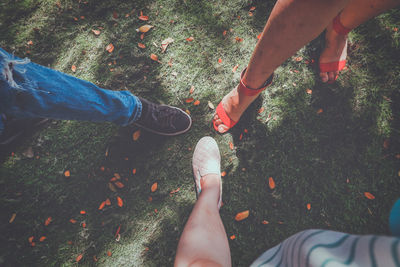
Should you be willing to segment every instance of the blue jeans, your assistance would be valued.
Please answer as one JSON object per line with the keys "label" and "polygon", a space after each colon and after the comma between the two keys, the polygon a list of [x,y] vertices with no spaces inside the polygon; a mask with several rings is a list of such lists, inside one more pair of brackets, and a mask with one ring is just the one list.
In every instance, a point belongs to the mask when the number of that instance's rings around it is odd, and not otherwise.
{"label": "blue jeans", "polygon": [[121,126],[125,126],[137,120],[141,116],[142,108],[142,104],[138,98],[128,91],[115,91],[102,89],[90,82],[78,79],[65,73],[50,69],[34,63],[31,63],[29,59],[20,59],[8,53],[4,50],[0,48],[0,134],[4,128],[4,122],[1,115],[11,116],[17,118],[48,118],[70,120],[81,120],[97,122],[112,122]]}

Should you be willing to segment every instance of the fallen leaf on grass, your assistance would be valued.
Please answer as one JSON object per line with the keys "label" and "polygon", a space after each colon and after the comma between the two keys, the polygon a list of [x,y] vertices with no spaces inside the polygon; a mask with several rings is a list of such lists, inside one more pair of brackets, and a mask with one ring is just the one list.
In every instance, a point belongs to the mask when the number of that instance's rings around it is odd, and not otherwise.
{"label": "fallen leaf on grass", "polygon": [[190,37],[186,38],[186,40],[190,42],[194,40],[194,37]]}
{"label": "fallen leaf on grass", "polygon": [[267,225],[265,224],[269,224],[270,223],[266,220],[264,220],[263,219],[262,224]]}
{"label": "fallen leaf on grass", "polygon": [[44,225],[47,226],[51,223],[52,219],[52,217],[48,217],[45,221]]}
{"label": "fallen leaf on grass", "polygon": [[118,206],[121,207],[123,206],[123,201],[118,195],[117,200]]}
{"label": "fallen leaf on grass", "polygon": [[173,39],[169,37],[169,38],[166,39],[161,42],[161,46],[162,52],[163,53],[165,52],[169,44],[170,44],[175,41],[173,40],[175,39]]}
{"label": "fallen leaf on grass", "polygon": [[301,57],[296,57],[295,60],[297,62],[299,62],[303,60],[303,57],[299,56]]}
{"label": "fallen leaf on grass", "polygon": [[371,200],[375,199],[375,196],[368,192],[364,192],[364,196],[367,198]]}
{"label": "fallen leaf on grass", "polygon": [[105,50],[109,52],[109,53],[113,52],[114,48],[114,45],[111,43],[107,45],[105,49],[107,49]]}
{"label": "fallen leaf on grass", "polygon": [[112,255],[112,253],[109,249],[107,252],[107,256],[111,257]]}
{"label": "fallen leaf on grass", "polygon": [[137,171],[135,167],[132,171],[132,174],[135,175]]}
{"label": "fallen leaf on grass", "polygon": [[192,104],[196,106],[200,104],[200,102],[201,101],[197,100]]}
{"label": "fallen leaf on grass", "polygon": [[27,43],[27,45],[33,45],[33,41],[31,40],[30,39]]}
{"label": "fallen leaf on grass", "polygon": [[275,187],[275,182],[273,178],[274,177],[269,177],[269,185],[270,189],[274,189]]}
{"label": "fallen leaf on grass", "polygon": [[311,208],[311,204],[309,202],[307,205],[307,209],[310,210]]}
{"label": "fallen leaf on grass", "polygon": [[155,26],[149,25],[144,25],[135,30],[138,32],[145,33],[149,31],[150,29],[154,27]]}
{"label": "fallen leaf on grass", "polygon": [[34,236],[30,236],[28,239],[29,243],[32,243],[34,238]]}
{"label": "fallen leaf on grass", "polygon": [[65,178],[66,177],[70,177],[70,171],[68,170],[67,169],[64,173]]}
{"label": "fallen leaf on grass", "polygon": [[158,187],[158,183],[156,182],[152,184],[151,188],[151,192],[155,192],[156,191]]}
{"label": "fallen leaf on grass", "polygon": [[171,191],[170,194],[171,195],[176,193],[180,191],[180,187],[179,187],[176,189]]}
{"label": "fallen leaf on grass", "polygon": [[192,85],[189,91],[190,94],[194,94],[193,93],[195,89],[196,88]]}
{"label": "fallen leaf on grass", "polygon": [[150,20],[149,19],[149,17],[147,16],[141,15],[140,17],[139,15],[139,20],[146,21]]}
{"label": "fallen leaf on grass", "polygon": [[109,189],[113,192],[117,192],[116,188],[115,187],[112,183],[108,183],[108,185]]}
{"label": "fallen leaf on grass", "polygon": [[99,261],[98,260],[96,256],[97,255],[93,255],[93,261],[95,262]]}
{"label": "fallen leaf on grass", "polygon": [[229,146],[232,151],[234,148],[234,146],[232,142],[229,142]]}
{"label": "fallen leaf on grass", "polygon": [[258,110],[258,114],[260,114],[264,111],[264,107],[262,107]]}
{"label": "fallen leaf on grass", "polygon": [[141,132],[142,131],[138,130],[134,132],[132,136],[134,141],[137,141],[139,139]]}
{"label": "fallen leaf on grass", "polygon": [[215,107],[212,102],[208,101],[208,107],[213,110],[215,109]]}
{"label": "fallen leaf on grass", "polygon": [[240,221],[246,219],[249,215],[249,210],[245,210],[247,211],[240,212],[236,214],[235,219],[236,221]]}
{"label": "fallen leaf on grass", "polygon": [[257,8],[254,6],[253,6],[249,9],[249,11],[253,11]]}
{"label": "fallen leaf on grass", "polygon": [[73,224],[77,223],[78,222],[74,219],[70,219],[69,221]]}
{"label": "fallen leaf on grass", "polygon": [[306,88],[306,93],[311,95],[312,94],[312,90],[308,88],[307,90]]}
{"label": "fallen leaf on grass", "polygon": [[321,107],[319,110],[318,108],[317,114],[319,114],[323,113],[323,109]]}
{"label": "fallen leaf on grass", "polygon": [[83,228],[87,228],[85,227],[87,226],[85,222],[83,222],[82,225]]}
{"label": "fallen leaf on grass", "polygon": [[39,241],[42,242],[46,239],[46,236],[41,236],[43,237],[40,237]]}
{"label": "fallen leaf on grass", "polygon": [[77,69],[75,65],[72,65],[71,68],[72,71],[75,72],[76,72],[76,68]]}
{"label": "fallen leaf on grass", "polygon": [[222,59],[220,57],[218,60],[218,63],[222,63]]}
{"label": "fallen leaf on grass", "polygon": [[100,35],[101,31],[100,30],[96,30],[92,29],[91,31],[96,35]]}
{"label": "fallen leaf on grass", "polygon": [[107,198],[105,202],[105,203],[107,206],[111,205],[111,202],[109,198]]}
{"label": "fallen leaf on grass", "polygon": [[243,40],[243,38],[237,37],[235,37],[235,40],[238,42],[242,42]]}
{"label": "fallen leaf on grass", "polygon": [[86,215],[86,211],[82,210],[81,209],[80,214],[84,215],[85,213]]}
{"label": "fallen leaf on grass", "polygon": [[262,34],[261,32],[257,37],[257,39],[260,39]]}
{"label": "fallen leaf on grass", "polygon": [[187,98],[185,101],[186,103],[190,103],[194,101],[194,98]]}
{"label": "fallen leaf on grass", "polygon": [[235,65],[232,70],[232,72],[236,72],[237,68],[238,70],[239,65]]}
{"label": "fallen leaf on grass", "polygon": [[145,44],[141,43],[138,43],[138,47],[143,49],[146,48]]}
{"label": "fallen leaf on grass", "polygon": [[76,262],[78,262],[83,258],[83,254],[81,254],[76,257]]}
{"label": "fallen leaf on grass", "polygon": [[14,221],[16,217],[16,213],[13,213],[10,219],[9,220],[10,225],[12,222],[13,224],[13,220]]}
{"label": "fallen leaf on grass", "polygon": [[239,137],[239,140],[242,140],[243,138],[243,133],[241,133]]}
{"label": "fallen leaf on grass", "polygon": [[221,177],[227,176],[226,175],[226,171],[222,171],[224,172],[221,172]]}
{"label": "fallen leaf on grass", "polygon": [[151,59],[160,63],[161,63],[159,60],[157,55],[153,54],[151,54],[150,57]]}
{"label": "fallen leaf on grass", "polygon": [[231,235],[230,238],[232,240],[236,239],[236,236],[235,235]]}
{"label": "fallen leaf on grass", "polygon": [[390,143],[389,139],[385,139],[383,143],[383,145],[384,149],[388,149],[390,144]]}

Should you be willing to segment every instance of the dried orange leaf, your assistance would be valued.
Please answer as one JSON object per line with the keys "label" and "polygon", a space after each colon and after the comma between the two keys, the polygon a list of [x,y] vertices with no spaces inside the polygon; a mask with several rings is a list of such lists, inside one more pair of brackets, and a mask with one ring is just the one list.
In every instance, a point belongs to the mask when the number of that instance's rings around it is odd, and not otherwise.
{"label": "dried orange leaf", "polygon": [[308,88],[307,90],[306,88],[306,93],[311,95],[312,94],[312,90]]}
{"label": "dried orange leaf", "polygon": [[259,115],[260,114],[264,111],[264,107],[261,107],[258,111]]}
{"label": "dried orange leaf", "polygon": [[101,210],[104,208],[106,203],[105,202],[104,200],[100,205],[98,209]]}
{"label": "dried orange leaf", "polygon": [[112,252],[109,250],[108,249],[107,254],[110,258],[112,256]]}
{"label": "dried orange leaf", "polygon": [[190,42],[194,40],[194,37],[190,37],[186,38],[186,40]]}
{"label": "dried orange leaf", "polygon": [[321,107],[319,110],[318,108],[317,114],[319,114],[323,113],[323,109]]}
{"label": "dried orange leaf", "polygon": [[236,239],[236,236],[235,235],[231,235],[230,238],[232,240]]}
{"label": "dried orange leaf", "polygon": [[77,66],[73,65],[72,64],[71,69],[73,72],[76,72],[76,67]]}
{"label": "dried orange leaf", "polygon": [[150,20],[149,19],[149,17],[147,16],[141,15],[143,16],[139,16],[139,20],[146,21]]}
{"label": "dried orange leaf", "polygon": [[124,184],[118,181],[114,183],[116,184],[115,185],[119,188],[123,188],[124,186]]}
{"label": "dried orange leaf", "polygon": [[81,210],[80,213],[81,214],[83,215],[87,213],[86,212],[85,210]]}
{"label": "dried orange leaf", "polygon": [[218,63],[222,63],[222,59],[220,57],[218,60]]}
{"label": "dried orange leaf", "polygon": [[34,238],[34,236],[30,236],[28,239],[29,243],[32,243]]}
{"label": "dried orange leaf", "polygon": [[297,57],[296,56],[295,61],[299,62],[303,60],[303,57],[299,56],[301,57]]}
{"label": "dried orange leaf", "polygon": [[150,57],[152,60],[159,62],[158,56],[154,54],[151,54]]}
{"label": "dried orange leaf", "polygon": [[158,187],[158,183],[156,182],[152,184],[151,188],[151,192],[155,192],[156,191]]}
{"label": "dried orange leaf", "polygon": [[142,131],[138,130],[134,132],[132,138],[133,136],[133,140],[136,141],[138,140],[141,134],[141,132]]}
{"label": "dried orange leaf", "polygon": [[274,189],[275,187],[275,182],[273,178],[271,177],[269,177],[269,185],[270,189]]}
{"label": "dried orange leaf", "polygon": [[194,101],[194,98],[187,98],[185,101],[186,103],[190,103]]}
{"label": "dried orange leaf", "polygon": [[149,25],[144,25],[135,30],[138,32],[145,33],[149,31],[150,29],[154,27],[155,26]]}
{"label": "dried orange leaf", "polygon": [[227,176],[226,175],[226,171],[222,171],[224,172],[221,172],[221,177]]}
{"label": "dried orange leaf", "polygon": [[371,200],[375,199],[375,196],[368,192],[364,192],[365,197]]}
{"label": "dried orange leaf", "polygon": [[309,202],[307,205],[307,209],[310,210],[311,208],[311,204]]}
{"label": "dried orange leaf", "polygon": [[95,262],[99,261],[98,260],[96,256],[97,255],[93,255],[93,261]]}
{"label": "dried orange leaf", "polygon": [[214,110],[215,108],[215,107],[212,102],[208,101],[208,106],[209,108]]}
{"label": "dried orange leaf", "polygon": [[179,187],[176,189],[171,191],[170,193],[171,195],[176,193],[180,191],[180,187]]}
{"label": "dried orange leaf", "polygon": [[101,31],[100,30],[96,30],[92,29],[92,32],[96,35],[100,35]]}
{"label": "dried orange leaf", "polygon": [[123,206],[123,201],[118,195],[117,200],[118,206],[121,207]]}
{"label": "dried orange leaf", "polygon": [[66,177],[70,177],[70,171],[68,170],[67,169],[64,173],[65,178]]}
{"label": "dried orange leaf", "polygon": [[16,217],[16,213],[13,213],[9,221],[10,224],[14,222],[12,221],[14,221]]}
{"label": "dried orange leaf", "polygon": [[234,148],[234,146],[232,142],[229,142],[229,146],[232,151]]}
{"label": "dried orange leaf", "polygon": [[45,221],[44,225],[47,226],[51,223],[52,219],[52,217],[48,217]]}
{"label": "dried orange leaf", "polygon": [[83,228],[87,228],[85,227],[87,226],[85,222],[83,222],[82,225]]}
{"label": "dried orange leaf", "polygon": [[192,85],[189,91],[190,95],[191,94],[194,92],[195,88],[193,85]]}
{"label": "dried orange leaf", "polygon": [[146,47],[145,44],[141,43],[138,43],[138,47],[144,49]]}
{"label": "dried orange leaf", "polygon": [[69,221],[73,224],[75,224],[77,221],[74,219],[70,219]]}
{"label": "dried orange leaf", "polygon": [[111,205],[110,199],[108,197],[105,202],[105,203],[107,206]]}
{"label": "dried orange leaf", "polygon": [[243,133],[241,133],[239,137],[239,140],[242,140],[243,138]]}
{"label": "dried orange leaf", "polygon": [[249,210],[245,210],[247,211],[240,212],[236,214],[235,219],[236,221],[240,221],[246,219],[249,215]]}
{"label": "dried orange leaf", "polygon": [[173,39],[169,37],[169,38],[166,39],[161,42],[161,46],[162,52],[163,53],[165,52],[169,44],[170,44],[175,41],[173,40],[175,39]]}
{"label": "dried orange leaf", "polygon": [[107,50],[110,54],[114,49],[114,45],[111,43],[107,45],[105,49],[106,49],[106,52]]}
{"label": "dried orange leaf", "polygon": [[232,70],[232,72],[236,72],[237,68],[238,70],[239,65],[235,65]]}
{"label": "dried orange leaf", "polygon": [[27,45],[33,45],[33,41],[31,40],[30,39],[27,43]]}
{"label": "dried orange leaf", "polygon": [[263,219],[262,224],[267,225],[265,224],[269,224],[270,223],[266,220],[264,220]]}
{"label": "dried orange leaf", "polygon": [[137,171],[135,167],[132,171],[132,174],[135,175]]}
{"label": "dried orange leaf", "polygon": [[197,100],[192,104],[196,106],[200,104],[200,102],[201,101]]}
{"label": "dried orange leaf", "polygon": [[249,9],[249,11],[253,11],[257,8],[254,6],[253,6]]}
{"label": "dried orange leaf", "polygon": [[81,254],[76,257],[76,262],[78,262],[83,258],[83,254]]}
{"label": "dried orange leaf", "polygon": [[243,40],[243,38],[237,37],[235,37],[235,40],[238,42],[242,42]]}
{"label": "dried orange leaf", "polygon": [[43,237],[40,237],[39,241],[42,242],[46,239],[46,236],[41,236]]}
{"label": "dried orange leaf", "polygon": [[113,192],[117,192],[116,188],[115,187],[112,183],[108,183],[108,185],[109,189]]}

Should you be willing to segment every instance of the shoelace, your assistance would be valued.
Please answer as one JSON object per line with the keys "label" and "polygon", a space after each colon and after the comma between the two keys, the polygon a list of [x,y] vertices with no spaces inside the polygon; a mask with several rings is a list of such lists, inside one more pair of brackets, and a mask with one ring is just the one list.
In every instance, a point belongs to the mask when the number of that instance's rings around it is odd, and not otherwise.
{"label": "shoelace", "polygon": [[162,107],[160,108],[155,109],[155,111],[152,115],[155,121],[163,128],[167,128],[173,126],[173,120],[174,116],[172,115],[176,114],[176,110],[168,108],[163,109]]}

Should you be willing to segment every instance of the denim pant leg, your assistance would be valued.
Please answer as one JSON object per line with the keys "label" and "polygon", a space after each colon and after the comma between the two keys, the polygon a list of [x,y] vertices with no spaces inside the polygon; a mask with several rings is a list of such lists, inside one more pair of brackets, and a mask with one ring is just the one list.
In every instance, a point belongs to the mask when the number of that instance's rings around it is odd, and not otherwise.
{"label": "denim pant leg", "polygon": [[[139,99],[128,91],[115,91],[103,89],[87,81],[81,80],[67,74],[33,63],[28,59],[20,59],[8,53],[0,48],[0,118],[1,113],[18,118],[37,117],[71,120],[81,120],[97,122],[111,122],[123,126],[127,125],[135,121],[140,117],[142,109],[142,105]],[[1,130],[2,121],[0,122],[0,134]]]}

